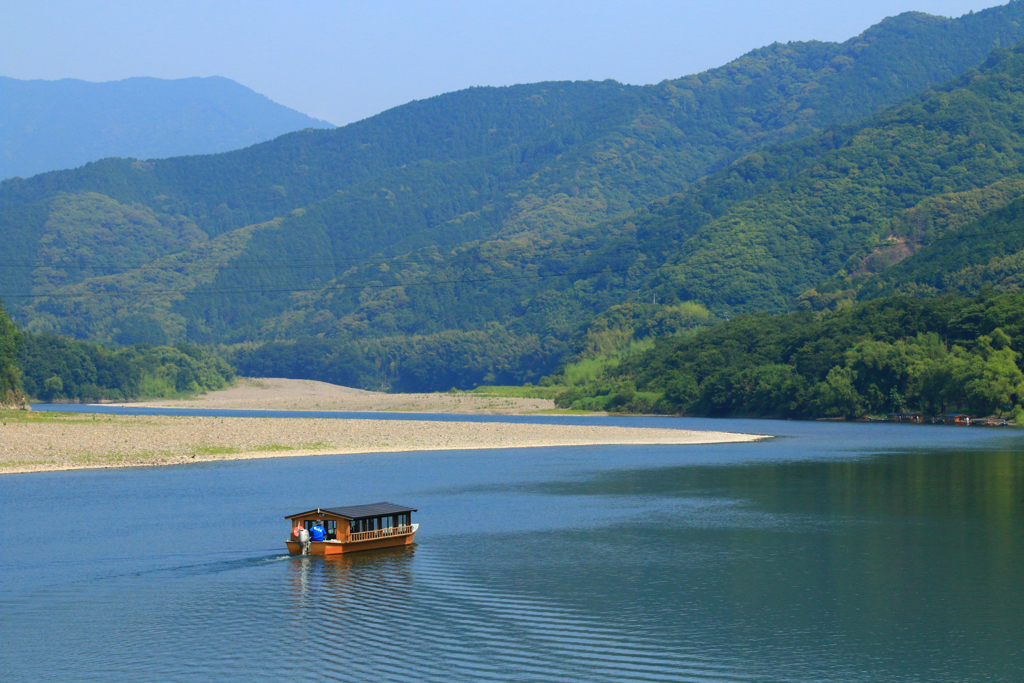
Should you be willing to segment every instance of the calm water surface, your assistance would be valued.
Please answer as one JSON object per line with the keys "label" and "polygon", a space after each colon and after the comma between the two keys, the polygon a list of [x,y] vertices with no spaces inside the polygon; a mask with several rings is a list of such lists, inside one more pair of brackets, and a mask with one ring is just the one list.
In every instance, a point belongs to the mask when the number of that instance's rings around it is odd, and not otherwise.
{"label": "calm water surface", "polygon": [[[5,681],[864,681],[1024,681],[1024,434],[1009,430],[907,426],[638,418],[622,420],[590,418],[574,421],[774,433],[774,441],[738,445],[521,449],[290,458],[168,467],[2,476],[0,482],[0,677]],[[290,557],[282,552],[288,512],[383,500],[419,507],[417,546],[335,559]]]}

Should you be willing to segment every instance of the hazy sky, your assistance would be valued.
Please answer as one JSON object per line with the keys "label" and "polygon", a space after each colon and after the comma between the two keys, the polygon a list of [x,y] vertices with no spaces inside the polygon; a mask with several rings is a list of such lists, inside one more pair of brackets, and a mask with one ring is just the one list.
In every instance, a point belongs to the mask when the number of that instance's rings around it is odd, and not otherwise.
{"label": "hazy sky", "polygon": [[998,0],[628,0],[519,0],[513,3],[484,0],[243,0],[72,0],[1,0],[0,5],[0,75],[18,78],[113,80],[134,76],[177,77],[221,75],[235,80],[283,104],[337,124],[347,123],[409,101],[475,85],[502,85],[549,80],[612,79],[635,84],[652,83],[704,70],[771,42],[813,39],[843,41],[888,16],[912,9],[952,17],[999,4]]}

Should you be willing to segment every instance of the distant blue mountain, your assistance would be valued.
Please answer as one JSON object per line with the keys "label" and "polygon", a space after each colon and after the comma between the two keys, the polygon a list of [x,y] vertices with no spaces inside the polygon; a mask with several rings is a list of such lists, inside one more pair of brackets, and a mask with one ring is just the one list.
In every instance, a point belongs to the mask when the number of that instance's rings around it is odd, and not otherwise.
{"label": "distant blue mountain", "polygon": [[334,128],[332,124],[308,116],[281,105],[232,80],[221,77],[176,79],[132,78],[114,82],[94,83],[74,79],[27,81],[0,77],[0,178],[25,177],[52,170],[72,168],[106,157],[132,157],[142,159],[224,152],[272,139],[282,134],[306,128]]}

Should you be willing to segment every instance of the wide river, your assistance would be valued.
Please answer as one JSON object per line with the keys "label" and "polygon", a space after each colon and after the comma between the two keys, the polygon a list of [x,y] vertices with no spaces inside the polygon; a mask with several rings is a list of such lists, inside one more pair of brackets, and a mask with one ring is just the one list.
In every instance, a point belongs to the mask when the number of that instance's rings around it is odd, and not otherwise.
{"label": "wide river", "polygon": [[[941,682],[1024,681],[1024,432],[1006,429],[728,420],[591,418],[570,421],[772,433],[772,441],[731,445],[520,449],[332,456],[0,476],[0,681],[660,681]],[[313,508],[386,501],[419,508],[416,546],[329,559],[284,554],[288,514]]]}

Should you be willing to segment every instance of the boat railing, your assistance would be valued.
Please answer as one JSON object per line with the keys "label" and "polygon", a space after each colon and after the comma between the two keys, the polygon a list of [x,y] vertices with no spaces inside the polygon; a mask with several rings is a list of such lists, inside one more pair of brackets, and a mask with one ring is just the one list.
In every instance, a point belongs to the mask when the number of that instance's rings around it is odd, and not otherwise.
{"label": "boat railing", "polygon": [[403,525],[401,526],[396,526],[375,530],[352,533],[348,539],[349,542],[363,541],[403,535],[407,535],[413,533],[415,525]]}

